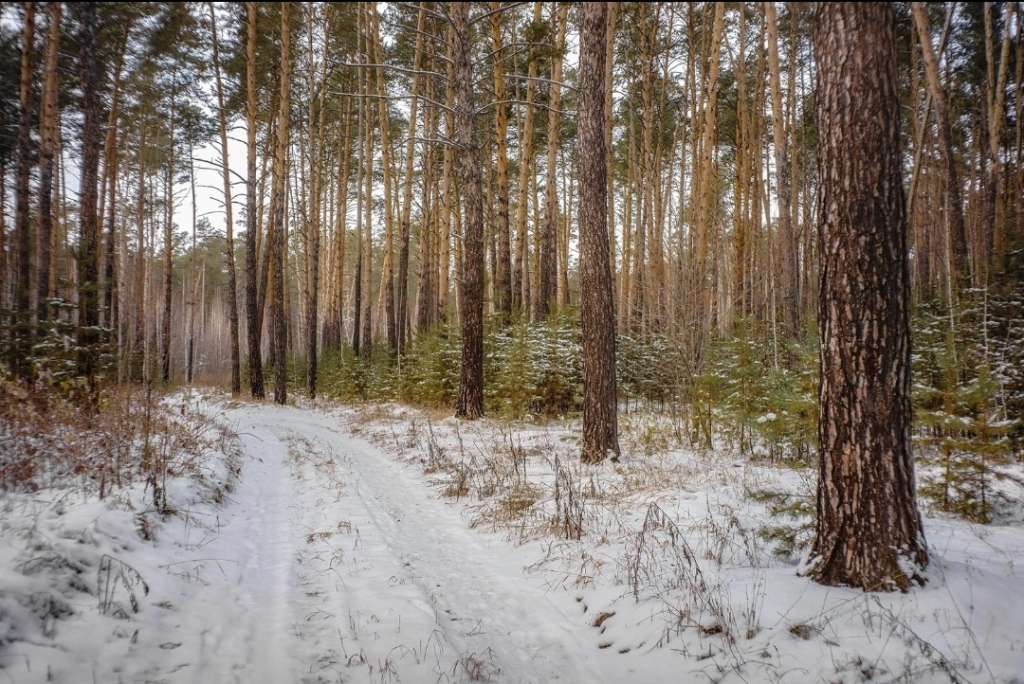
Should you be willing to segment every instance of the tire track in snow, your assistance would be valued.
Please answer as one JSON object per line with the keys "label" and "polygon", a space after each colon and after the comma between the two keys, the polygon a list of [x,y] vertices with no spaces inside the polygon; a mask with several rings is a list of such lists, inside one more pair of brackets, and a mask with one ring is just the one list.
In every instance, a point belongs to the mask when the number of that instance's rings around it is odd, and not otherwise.
{"label": "tire track in snow", "polygon": [[[587,660],[594,643],[579,633],[579,617],[569,615],[571,600],[560,594],[547,595],[543,586],[523,575],[524,556],[493,536],[471,531],[460,513],[461,508],[434,497],[419,473],[397,462],[364,441],[343,432],[338,416],[305,409],[251,406],[235,415],[241,431],[263,438],[265,447],[292,439],[308,440],[320,454],[335,457],[346,492],[335,501],[322,495],[325,486],[315,468],[306,468],[292,491],[289,515],[280,516],[287,489],[279,492],[262,517],[277,510],[278,527],[267,531],[262,540],[273,548],[271,567],[263,569],[262,580],[283,582],[288,607],[271,591],[270,605],[259,608],[270,624],[264,634],[288,627],[280,613],[289,612],[297,634],[279,636],[291,642],[306,681],[375,681],[427,682],[492,681],[496,682],[617,681],[606,671],[598,672]],[[320,528],[327,532],[347,523],[352,532],[330,536],[330,558],[319,557],[316,545],[301,538]],[[278,534],[290,534],[293,571],[282,580],[279,566],[289,547]],[[275,458],[264,456],[263,476],[281,483],[288,469],[272,476]],[[309,609],[323,617],[316,626],[307,626]],[[296,674],[276,681],[295,681]],[[278,658],[272,665],[280,666],[287,661]]]}

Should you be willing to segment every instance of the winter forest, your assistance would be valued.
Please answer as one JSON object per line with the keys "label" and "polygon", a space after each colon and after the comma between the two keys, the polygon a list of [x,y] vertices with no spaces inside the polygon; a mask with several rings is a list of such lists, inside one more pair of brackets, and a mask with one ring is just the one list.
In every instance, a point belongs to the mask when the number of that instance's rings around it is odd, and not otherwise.
{"label": "winter forest", "polygon": [[1024,438],[1024,3],[582,3],[0,2],[0,682],[677,682],[1022,682],[1024,668]]}

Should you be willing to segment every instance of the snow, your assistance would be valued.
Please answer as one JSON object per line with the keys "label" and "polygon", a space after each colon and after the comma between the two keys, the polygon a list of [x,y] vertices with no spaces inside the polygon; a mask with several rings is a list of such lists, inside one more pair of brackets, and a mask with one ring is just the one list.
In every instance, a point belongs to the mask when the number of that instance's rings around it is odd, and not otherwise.
{"label": "snow", "polygon": [[[1019,523],[981,526],[926,511],[925,531],[932,556],[925,585],[902,594],[866,594],[856,589],[820,587],[796,573],[807,520],[797,504],[813,495],[812,473],[748,461],[727,453],[698,453],[669,446],[668,426],[652,415],[622,416],[622,461],[589,467],[578,463],[579,423],[520,424],[488,419],[471,423],[394,405],[335,406],[238,403],[217,397],[181,406],[214,419],[235,435],[235,449],[209,450],[205,470],[219,489],[182,476],[167,484],[172,513],[158,515],[141,483],[100,501],[86,486],[0,493],[0,681],[19,682],[543,682],[1024,682],[1024,531]],[[789,552],[770,531],[787,529],[799,548]]]}

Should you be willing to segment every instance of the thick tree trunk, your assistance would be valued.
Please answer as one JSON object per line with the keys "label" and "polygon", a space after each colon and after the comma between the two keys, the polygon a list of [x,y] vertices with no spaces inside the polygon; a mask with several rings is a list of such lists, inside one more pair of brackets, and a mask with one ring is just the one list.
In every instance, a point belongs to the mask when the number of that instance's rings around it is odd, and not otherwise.
{"label": "thick tree trunk", "polygon": [[483,278],[484,264],[483,209],[481,190],[481,175],[473,93],[472,51],[468,3],[452,3],[449,10],[454,30],[454,80],[456,92],[456,110],[462,197],[466,213],[463,227],[464,261],[460,301],[462,328],[462,349],[460,385],[456,412],[457,416],[473,419],[483,416]]}
{"label": "thick tree trunk", "polygon": [[216,89],[217,95],[219,132],[222,151],[221,156],[226,228],[226,253],[228,280],[229,329],[231,353],[231,388],[232,396],[238,396],[241,391],[239,338],[239,319],[237,303],[237,285],[234,250],[233,207],[228,149],[227,120],[224,98],[214,2],[208,2],[211,19],[211,31]]}
{"label": "thick tree trunk", "polygon": [[875,590],[906,589],[928,560],[915,494],[911,439],[909,299],[905,202],[901,178],[899,98],[894,11],[885,3],[818,3],[815,9],[813,40],[819,75],[817,98],[820,143],[821,221],[819,442],[820,446],[817,529],[808,571],[819,583]]}
{"label": "thick tree trunk", "polygon": [[578,116],[580,155],[580,253],[582,325],[584,374],[582,462],[599,463],[611,454],[614,460],[620,453],[617,436],[615,321],[609,254],[607,222],[607,174],[605,138],[605,78],[607,2],[584,3],[582,16]]}
{"label": "thick tree trunk", "polygon": [[259,254],[257,236],[260,229],[257,206],[257,191],[256,70],[257,3],[247,1],[247,40],[246,45],[247,65],[246,72],[247,160],[246,263],[246,317],[250,395],[255,399],[263,399],[265,395],[261,349],[261,338],[262,316],[260,310],[259,279],[257,266]]}
{"label": "thick tree trunk", "polygon": [[276,205],[274,218],[273,257],[273,287],[275,304],[274,329],[273,341],[275,354],[275,402],[282,405],[287,402],[287,379],[288,313],[285,307],[285,274],[287,242],[285,225],[286,215],[287,158],[289,142],[291,94],[291,3],[285,1],[281,6],[281,82],[277,145],[274,164]]}

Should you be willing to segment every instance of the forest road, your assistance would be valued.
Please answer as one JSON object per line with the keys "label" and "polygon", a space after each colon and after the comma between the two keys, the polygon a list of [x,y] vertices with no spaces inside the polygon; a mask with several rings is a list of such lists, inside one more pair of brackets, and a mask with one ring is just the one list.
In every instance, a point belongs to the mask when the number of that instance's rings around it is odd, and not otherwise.
{"label": "forest road", "polygon": [[345,431],[339,413],[301,408],[246,404],[228,409],[224,415],[239,433],[246,456],[242,479],[232,498],[239,511],[232,536],[238,543],[239,639],[222,660],[210,652],[208,664],[223,667],[217,678],[242,682],[401,682],[405,684],[449,682],[619,682],[617,674],[597,670],[587,656],[596,647],[572,597],[523,572],[525,555],[497,536],[470,529],[461,506],[439,498],[417,470]]}

